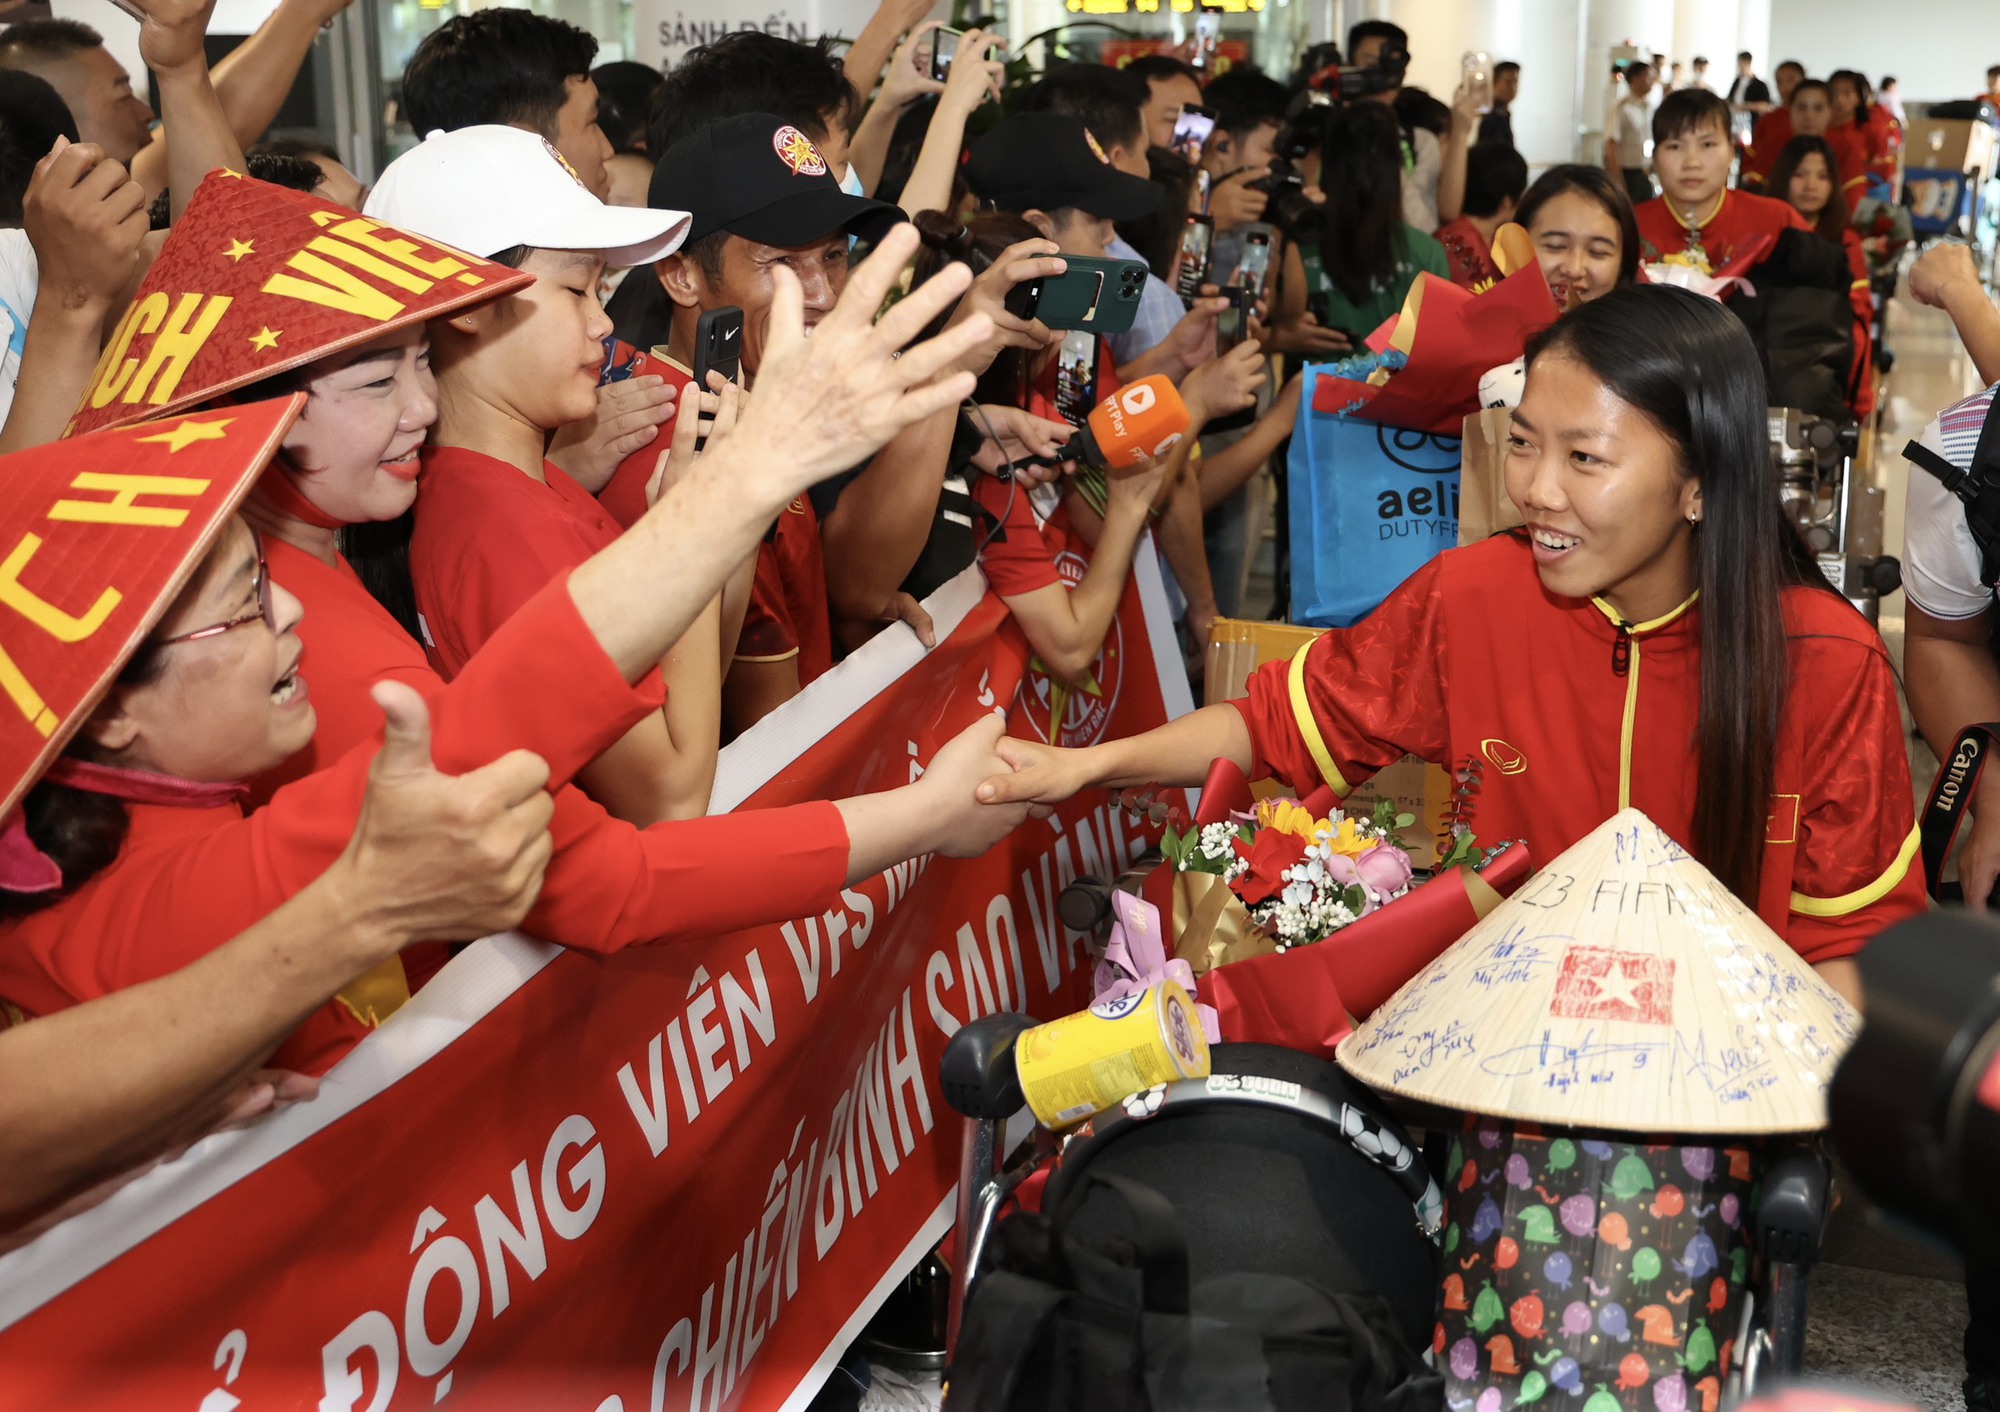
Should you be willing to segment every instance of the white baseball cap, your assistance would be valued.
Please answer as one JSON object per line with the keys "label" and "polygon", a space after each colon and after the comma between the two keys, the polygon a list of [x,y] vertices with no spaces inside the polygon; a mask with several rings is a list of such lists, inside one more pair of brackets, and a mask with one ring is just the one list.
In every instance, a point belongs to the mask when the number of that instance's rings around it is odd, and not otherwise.
{"label": "white baseball cap", "polygon": [[517,246],[603,252],[607,265],[615,268],[650,263],[675,252],[685,240],[691,221],[686,212],[607,206],[588,190],[552,144],[534,132],[502,125],[477,125],[454,130],[431,132],[419,146],[394,160],[381,174],[366,202],[364,214],[474,255],[489,257]]}

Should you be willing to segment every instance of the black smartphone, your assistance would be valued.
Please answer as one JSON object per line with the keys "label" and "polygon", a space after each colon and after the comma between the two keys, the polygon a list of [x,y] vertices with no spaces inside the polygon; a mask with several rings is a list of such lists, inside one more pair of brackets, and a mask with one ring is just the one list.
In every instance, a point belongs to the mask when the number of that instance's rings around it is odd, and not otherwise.
{"label": "black smartphone", "polygon": [[735,381],[738,376],[742,346],[743,310],[736,306],[723,306],[704,312],[699,318],[696,331],[693,376],[697,391],[708,392],[707,372],[720,372],[727,381]]}
{"label": "black smartphone", "polygon": [[1249,316],[1256,303],[1256,292],[1242,286],[1232,285],[1224,288],[1221,292],[1230,302],[1218,315],[1217,322],[1217,356],[1227,354],[1242,342],[1246,335]]}
{"label": "black smartphone", "polygon": [[1068,333],[1059,349],[1055,404],[1058,415],[1077,427],[1082,427],[1099,401],[1098,388],[1100,377],[1100,341],[1094,333],[1079,330]]}
{"label": "black smartphone", "polygon": [[1170,146],[1171,151],[1193,165],[1200,163],[1205,145],[1212,134],[1216,117],[1211,110],[1196,104],[1186,104],[1176,122]]}
{"label": "black smartphone", "polygon": [[1202,286],[1208,282],[1214,227],[1213,217],[1198,213],[1187,216],[1183,227],[1177,259],[1176,291],[1190,305],[1199,297]]}
{"label": "black smartphone", "polygon": [[1233,283],[1249,289],[1255,298],[1262,298],[1267,284],[1272,252],[1274,228],[1257,223],[1245,227],[1242,232],[1242,247]]}
{"label": "black smartphone", "polygon": [[933,33],[930,69],[930,75],[933,80],[943,82],[948,76],[964,31],[947,27],[941,27]]}

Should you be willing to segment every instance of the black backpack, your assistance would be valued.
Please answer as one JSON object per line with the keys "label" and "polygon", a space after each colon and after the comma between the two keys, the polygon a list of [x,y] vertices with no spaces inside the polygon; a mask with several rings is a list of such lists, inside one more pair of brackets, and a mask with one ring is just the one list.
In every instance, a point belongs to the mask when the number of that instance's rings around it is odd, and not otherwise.
{"label": "black backpack", "polygon": [[[1191,1283],[1187,1247],[1176,1210],[1157,1191],[1128,1177],[1086,1172],[1052,1213],[1014,1215],[995,1228],[992,1265],[972,1287],[947,1384],[947,1405],[955,1412],[1354,1412],[1440,1412],[1443,1383],[1409,1347],[1393,1307],[1380,1295],[1334,1295],[1306,1280],[1265,1272],[1229,1272]],[[1089,1196],[1098,1214],[1089,1237],[1072,1228],[1072,1219]],[[1123,1210],[1122,1230],[1110,1232],[1101,1216],[1108,1202]]]}
{"label": "black backpack", "polygon": [[1842,422],[1850,418],[1855,351],[1855,319],[1849,296],[1852,276],[1844,248],[1808,231],[1786,230],[1780,234],[1770,254],[1748,272],[1756,294],[1738,293],[1726,305],[1749,330],[1765,370],[1770,406],[1793,407]]}

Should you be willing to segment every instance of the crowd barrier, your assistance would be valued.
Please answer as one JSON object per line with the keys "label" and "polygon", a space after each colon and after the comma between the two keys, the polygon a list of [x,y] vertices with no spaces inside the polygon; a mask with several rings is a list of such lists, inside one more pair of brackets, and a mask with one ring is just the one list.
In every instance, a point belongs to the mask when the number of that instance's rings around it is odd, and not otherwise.
{"label": "crowd barrier", "polygon": [[[1110,877],[1150,840],[1098,793],[1024,827],[979,861],[920,858],[827,899],[823,912],[775,926],[593,958],[509,934],[474,944],[329,1076],[318,1098],[241,1131],[218,1134],[0,1261],[0,1408],[296,1409],[349,1412],[425,1407],[623,1411],[802,1408],[905,1268],[949,1227],[960,1135],[936,1088],[936,1061],[948,1036],[974,1015],[1010,1008],[1050,1017],[1088,1003],[1089,955],[1056,914],[1058,891],[1078,871]],[[932,596],[941,644],[924,654],[906,628],[887,632],[722,753],[716,808],[774,805],[900,785],[979,713],[1006,707],[1013,734],[1047,737],[1052,698],[1068,744],[1139,731],[1192,707],[1153,555],[1144,552],[1089,689],[1058,693],[975,569]]]}

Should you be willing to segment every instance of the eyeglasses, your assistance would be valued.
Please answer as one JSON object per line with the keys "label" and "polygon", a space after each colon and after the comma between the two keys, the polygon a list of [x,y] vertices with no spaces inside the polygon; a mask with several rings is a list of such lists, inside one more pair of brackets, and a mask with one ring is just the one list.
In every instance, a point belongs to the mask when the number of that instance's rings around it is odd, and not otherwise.
{"label": "eyeglasses", "polygon": [[264,543],[260,534],[253,530],[252,536],[256,554],[256,571],[254,581],[257,600],[257,610],[216,625],[159,640],[161,646],[195,641],[217,636],[260,621],[276,635],[278,630],[272,598]]}

